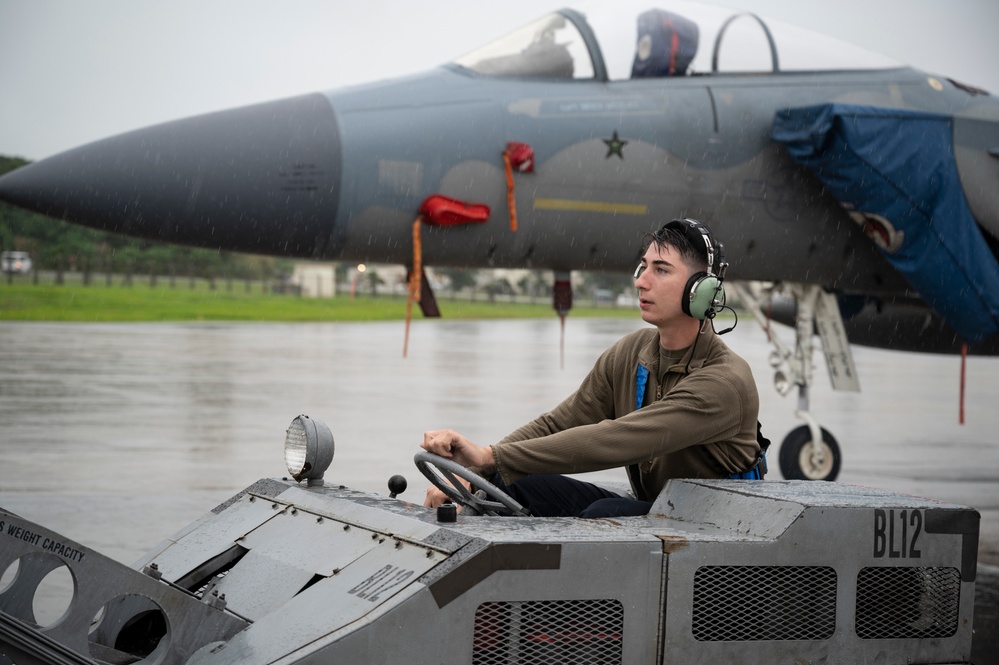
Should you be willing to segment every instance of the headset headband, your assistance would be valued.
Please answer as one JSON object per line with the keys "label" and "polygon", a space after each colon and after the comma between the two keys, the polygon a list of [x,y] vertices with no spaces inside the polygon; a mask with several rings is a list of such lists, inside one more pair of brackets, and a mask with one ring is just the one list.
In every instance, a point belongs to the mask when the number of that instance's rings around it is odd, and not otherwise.
{"label": "headset headband", "polygon": [[675,219],[664,225],[664,229],[673,229],[681,233],[694,248],[704,247],[707,260],[707,274],[723,280],[728,265],[725,261],[724,247],[721,243],[716,241],[708,228],[696,220],[688,218]]}

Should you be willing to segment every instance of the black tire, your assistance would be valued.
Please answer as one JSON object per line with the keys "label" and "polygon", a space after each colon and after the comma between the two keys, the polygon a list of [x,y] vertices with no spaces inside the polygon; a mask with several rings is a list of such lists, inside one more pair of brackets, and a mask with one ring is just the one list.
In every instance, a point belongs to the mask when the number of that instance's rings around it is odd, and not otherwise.
{"label": "black tire", "polygon": [[780,470],[784,478],[790,480],[818,480],[833,481],[838,475],[841,465],[841,454],[837,441],[825,428],[821,428],[823,456],[816,465],[811,463],[811,433],[808,426],[804,425],[791,431],[782,443],[779,455]]}

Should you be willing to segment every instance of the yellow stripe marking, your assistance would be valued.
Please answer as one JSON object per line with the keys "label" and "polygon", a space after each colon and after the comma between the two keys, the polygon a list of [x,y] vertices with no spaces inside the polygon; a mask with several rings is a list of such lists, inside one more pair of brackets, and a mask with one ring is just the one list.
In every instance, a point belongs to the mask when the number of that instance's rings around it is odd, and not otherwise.
{"label": "yellow stripe marking", "polygon": [[534,210],[552,210],[586,212],[637,215],[648,215],[648,206],[643,204],[634,204],[563,199],[535,198],[534,203]]}

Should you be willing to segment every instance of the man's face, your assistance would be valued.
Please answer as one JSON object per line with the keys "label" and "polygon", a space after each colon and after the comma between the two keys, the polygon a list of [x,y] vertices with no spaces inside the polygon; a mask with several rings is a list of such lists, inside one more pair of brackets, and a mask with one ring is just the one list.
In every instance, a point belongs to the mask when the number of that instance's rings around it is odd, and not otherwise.
{"label": "man's face", "polygon": [[660,247],[652,242],[642,258],[640,273],[634,282],[639,294],[639,303],[643,320],[658,327],[674,324],[679,321],[689,318],[682,310],[682,298],[686,297],[685,290],[686,283],[694,271],[686,265],[678,253],[668,245]]}

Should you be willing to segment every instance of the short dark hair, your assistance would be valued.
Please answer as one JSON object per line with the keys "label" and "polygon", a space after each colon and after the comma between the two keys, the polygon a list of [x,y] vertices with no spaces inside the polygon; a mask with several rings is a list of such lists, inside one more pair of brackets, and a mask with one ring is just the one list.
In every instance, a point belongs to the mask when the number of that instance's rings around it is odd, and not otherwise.
{"label": "short dark hair", "polygon": [[661,251],[668,246],[677,253],[687,266],[697,271],[705,271],[708,266],[707,250],[703,243],[698,247],[689,241],[688,237],[674,226],[667,224],[655,232],[646,234],[642,251],[643,255],[653,243]]}

